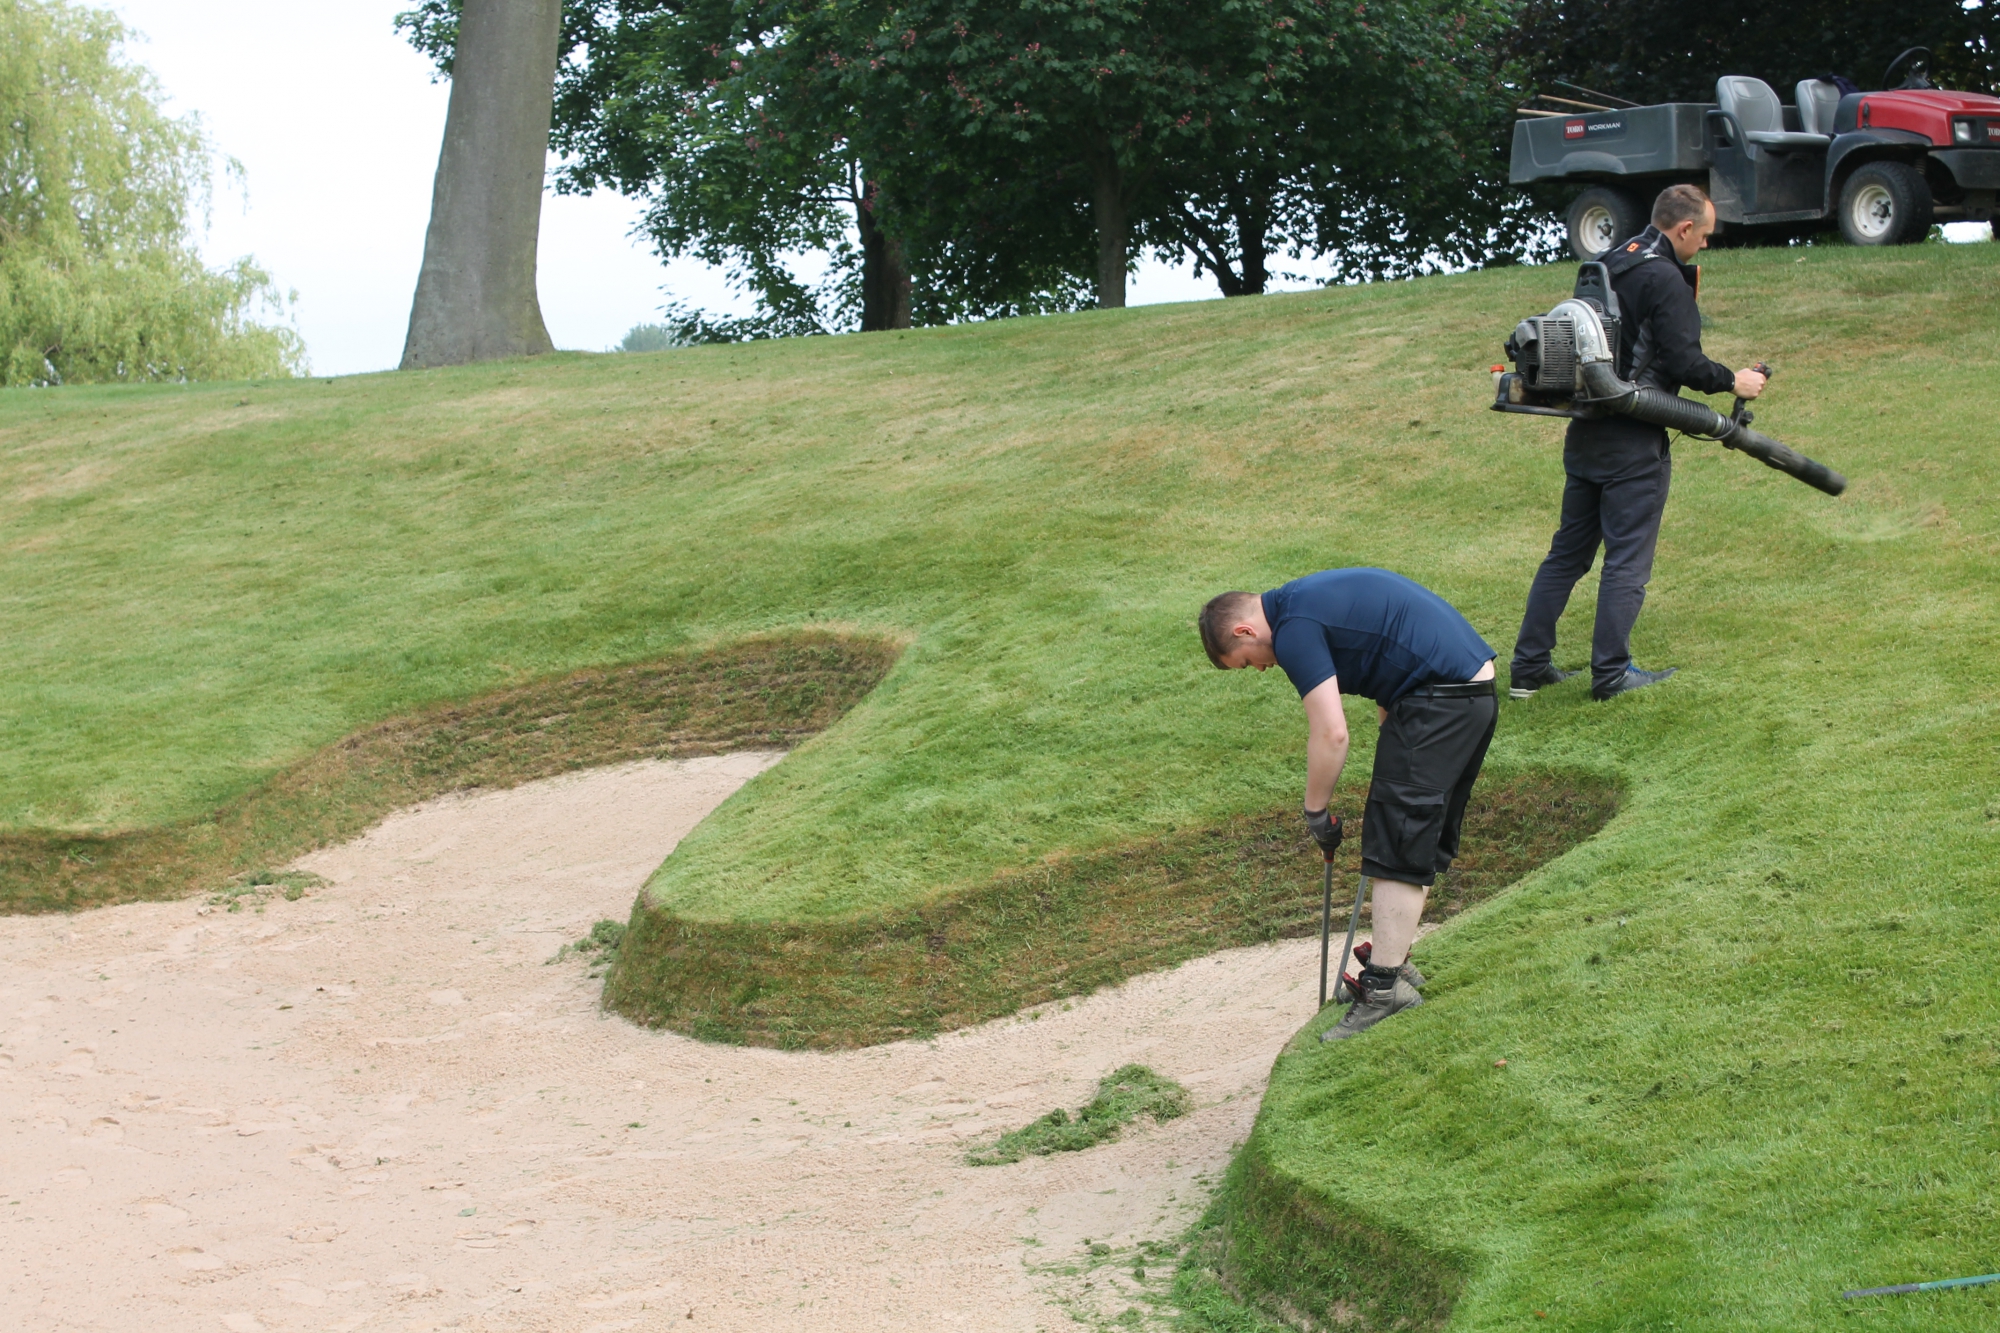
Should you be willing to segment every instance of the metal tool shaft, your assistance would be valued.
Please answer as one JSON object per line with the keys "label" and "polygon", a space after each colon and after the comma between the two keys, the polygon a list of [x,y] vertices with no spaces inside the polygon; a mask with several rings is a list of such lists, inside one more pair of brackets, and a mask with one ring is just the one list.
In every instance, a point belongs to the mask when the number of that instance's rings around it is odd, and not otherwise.
{"label": "metal tool shaft", "polygon": [[[1368,876],[1362,875],[1359,879],[1356,897],[1350,918],[1350,924],[1343,950],[1339,975],[1345,977],[1347,963],[1352,952],[1353,942],[1358,926],[1359,914],[1367,892]],[[1359,999],[1358,993],[1354,998]]]}
{"label": "metal tool shaft", "polygon": [[1331,888],[1333,868],[1331,860],[1325,862],[1322,911],[1322,943],[1319,978],[1319,1006],[1323,1009],[1327,1002],[1330,935]]}

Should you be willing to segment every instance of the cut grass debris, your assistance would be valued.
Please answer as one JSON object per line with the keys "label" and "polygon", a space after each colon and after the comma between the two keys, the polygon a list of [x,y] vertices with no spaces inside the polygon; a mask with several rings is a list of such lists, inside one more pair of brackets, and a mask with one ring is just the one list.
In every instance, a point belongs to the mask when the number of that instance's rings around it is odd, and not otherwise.
{"label": "cut grass debris", "polygon": [[[1293,805],[1125,846],[1046,862],[896,913],[875,913],[832,922],[729,923],[689,920],[641,904],[606,984],[605,1004],[637,1021],[712,1040],[785,1047],[841,1048],[927,1035],[988,1020],[1043,1001],[1077,995],[1223,948],[1309,935],[1319,928],[1320,863]],[[1462,860],[1433,894],[1425,915],[1433,921],[1475,904],[1598,832],[1618,806],[1617,786],[1585,773],[1495,774],[1479,783],[1468,811]],[[1364,786],[1340,797],[1353,830],[1339,866],[1348,884],[1358,869]]]}
{"label": "cut grass debris", "polygon": [[557,964],[572,956],[588,956],[591,960],[590,975],[596,976],[614,961],[627,931],[625,923],[609,919],[599,919],[586,936],[562,946],[547,961],[547,965]]}
{"label": "cut grass debris", "polygon": [[288,902],[297,902],[309,892],[327,885],[329,881],[315,873],[300,871],[272,871],[266,867],[236,877],[207,897],[209,906],[219,906],[230,912],[240,912],[247,902],[261,912],[264,903],[274,897],[279,897]]}
{"label": "cut grass debris", "polygon": [[1157,1124],[1176,1119],[1190,1110],[1188,1093],[1183,1086],[1143,1065],[1129,1064],[1100,1079],[1096,1095],[1074,1114],[1058,1107],[1025,1127],[1002,1134],[993,1144],[967,1152],[967,1165],[984,1166],[1015,1163],[1026,1157],[1084,1150],[1119,1137],[1125,1126],[1142,1115],[1151,1115]]}
{"label": "cut grass debris", "polygon": [[831,724],[879,682],[895,659],[899,646],[885,639],[810,631],[756,638],[625,667],[570,673],[382,722],[328,746],[202,819],[155,829],[112,834],[0,833],[0,910],[15,912],[70,910],[126,901],[175,897],[207,888],[238,894],[260,888],[256,870],[353,835],[396,809],[455,790],[505,787],[594,765],[648,758],[687,757],[755,747],[786,748]]}

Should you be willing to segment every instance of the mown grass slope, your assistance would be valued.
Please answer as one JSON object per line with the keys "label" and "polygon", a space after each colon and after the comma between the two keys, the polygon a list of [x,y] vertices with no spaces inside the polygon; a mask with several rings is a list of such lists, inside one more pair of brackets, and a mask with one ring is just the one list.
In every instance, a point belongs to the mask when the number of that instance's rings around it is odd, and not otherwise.
{"label": "mown grass slope", "polygon": [[[1561,485],[1556,426],[1484,412],[1498,340],[1567,291],[1568,269],[1477,274],[1379,288],[934,331],[278,385],[11,392],[0,404],[0,824],[14,828],[144,828],[229,802],[320,745],[377,719],[582,666],[648,660],[688,645],[826,624],[910,642],[883,686],[718,811],[661,869],[648,893],[663,918],[725,924],[846,919],[978,885],[1054,853],[1090,853],[1280,807],[1296,798],[1302,732],[1283,680],[1212,672],[1189,627],[1202,597],[1335,564],[1388,564],[1446,593],[1504,654]],[[1494,769],[1586,772],[1623,785],[1627,804],[1602,835],[1428,945],[1433,1002],[1364,1041],[1287,1054],[1244,1163],[1256,1191],[1237,1215],[1231,1261],[1253,1291],[1378,1323],[1396,1311],[1465,1328],[1811,1328],[1839,1320],[1839,1288],[1993,1268],[2000,1226],[1989,1201],[2000,1052],[1991,973],[2000,813],[1994,618],[2000,247],[1734,252],[1713,257],[1704,287],[1714,355],[1779,364],[1759,425],[1854,479],[1838,502],[1710,445],[1684,445],[1638,656],[1684,669],[1668,686],[1599,708],[1572,685],[1504,710]],[[1970,1329],[1993,1322],[1995,1297],[1956,1292],[1884,1307],[1872,1326]],[[1564,631],[1569,665],[1588,644],[1588,583]],[[1360,1258],[1381,1281],[1341,1288]]]}

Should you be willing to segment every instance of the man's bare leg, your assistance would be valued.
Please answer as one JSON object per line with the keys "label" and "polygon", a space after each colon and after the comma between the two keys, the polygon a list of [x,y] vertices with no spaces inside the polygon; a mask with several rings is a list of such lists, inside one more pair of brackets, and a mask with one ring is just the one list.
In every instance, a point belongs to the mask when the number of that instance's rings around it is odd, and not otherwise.
{"label": "man's bare leg", "polygon": [[1393,971],[1407,961],[1411,947],[1416,939],[1422,912],[1429,892],[1428,887],[1378,878],[1372,881],[1372,953],[1369,966],[1386,971]]}

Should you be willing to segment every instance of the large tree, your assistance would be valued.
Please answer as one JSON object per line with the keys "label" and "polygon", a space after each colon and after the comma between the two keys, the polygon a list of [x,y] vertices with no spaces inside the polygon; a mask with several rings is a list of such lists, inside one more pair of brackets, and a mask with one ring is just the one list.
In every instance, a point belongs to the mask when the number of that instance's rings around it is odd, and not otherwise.
{"label": "large tree", "polygon": [[[1343,279],[1387,276],[1526,253],[1507,224],[1522,205],[1504,190],[1503,138],[1510,95],[1500,82],[1498,35],[1506,0],[731,0],[567,0],[553,142],[566,158],[558,189],[616,188],[648,203],[646,228],[659,251],[726,265],[760,305],[749,320],[674,319],[681,336],[729,337],[877,328],[1122,302],[1133,253],[1144,247],[1192,257],[1229,296],[1265,290],[1272,256],[1314,253]],[[439,55],[455,0],[427,0],[416,14],[419,43]],[[817,285],[798,278],[799,258],[816,251],[831,261]]]}
{"label": "large tree", "polygon": [[537,247],[562,9],[562,0],[465,0],[455,22],[449,66],[452,85],[421,269],[412,307],[402,366],[407,369],[549,352],[553,348],[540,311],[536,286]]}
{"label": "large tree", "polygon": [[208,199],[211,148],[195,122],[167,116],[152,77],[121,54],[127,31],[114,15],[52,0],[0,1],[0,385],[289,375],[304,368],[304,348],[290,327],[256,322],[259,309],[284,310],[268,276],[246,258],[217,273],[205,268],[195,247],[192,220]]}
{"label": "large tree", "polygon": [[[1041,164],[1017,158],[996,173],[990,154],[971,160],[952,143],[914,134],[909,109],[871,51],[896,11],[882,0],[571,0],[571,38],[578,52],[558,77],[555,144],[567,157],[558,188],[583,191],[609,186],[647,202],[647,232],[662,255],[690,255],[727,268],[760,305],[758,315],[741,320],[679,319],[683,335],[721,337],[895,327],[1071,307],[1080,297],[1073,254],[1086,229],[1037,209]],[[810,286],[795,275],[800,258],[815,251],[827,258],[825,279]]]}
{"label": "large tree", "polygon": [[[913,143],[949,144],[948,157],[985,166],[974,174],[996,180],[1022,179],[1004,165],[1010,159],[1038,163],[1044,209],[1061,211],[1065,189],[1087,207],[1096,235],[1094,274],[1099,305],[1121,305],[1130,255],[1139,244],[1188,253],[1228,296],[1264,291],[1274,249],[1296,257],[1313,250],[1342,277],[1375,277],[1528,252],[1506,229],[1512,204],[1496,148],[1509,100],[1500,78],[1499,38],[1507,9],[1497,0],[1384,0],[1341,6],[1322,0],[905,0],[871,30],[856,29],[840,55],[859,83],[887,91],[876,124],[902,124]],[[904,187],[903,198],[937,192]]]}
{"label": "large tree", "polygon": [[[558,188],[582,192],[609,186],[647,203],[647,232],[663,256],[691,255],[729,269],[761,305],[758,317],[721,326],[733,332],[813,333],[837,323],[840,309],[858,304],[863,329],[909,326],[909,278],[900,247],[879,225],[880,189],[846,135],[840,108],[826,109],[781,76],[794,5],[766,0],[571,0],[572,41],[579,56],[562,71],[556,102],[556,145],[566,158]],[[788,261],[800,251],[825,251],[836,256],[834,281],[815,289],[797,279]]]}
{"label": "large tree", "polygon": [[[1040,162],[1087,205],[1095,236],[1094,283],[1099,306],[1123,307],[1135,218],[1146,216],[1162,165],[1174,154],[1199,155],[1219,141],[1218,128],[1239,114],[1267,57],[1283,59],[1283,43],[1261,43],[1256,22],[1242,22],[1255,0],[904,0],[875,32],[855,31],[842,57],[897,94],[909,132],[929,142],[957,146],[976,161],[1017,158]],[[1059,195],[1044,206],[1061,207]]]}
{"label": "large tree", "polygon": [[1315,256],[1336,281],[1400,276],[1430,268],[1471,266],[1535,254],[1533,227],[1515,227],[1522,209],[1505,188],[1505,161],[1494,147],[1505,139],[1511,98],[1503,83],[1501,48],[1512,9],[1498,0],[1383,0],[1351,6],[1302,0],[1239,1],[1238,63],[1249,75],[1235,104],[1196,154],[1171,154],[1160,178],[1160,209],[1147,223],[1146,238],[1162,250],[1182,249],[1230,295],[1261,293],[1272,276],[1272,258]]}

